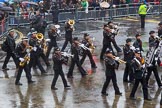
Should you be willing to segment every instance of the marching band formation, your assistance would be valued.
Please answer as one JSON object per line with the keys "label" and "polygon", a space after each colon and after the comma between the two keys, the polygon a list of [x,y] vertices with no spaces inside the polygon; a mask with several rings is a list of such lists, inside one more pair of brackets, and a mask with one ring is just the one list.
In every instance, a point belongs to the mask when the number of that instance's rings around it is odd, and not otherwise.
{"label": "marching band formation", "polygon": [[[60,33],[61,32],[57,29],[61,26],[50,24],[48,32],[48,40],[44,37],[43,33],[32,28],[30,32],[27,37],[23,37],[21,41],[16,45],[14,37],[14,31],[12,30],[9,31],[5,41],[4,42],[1,47],[3,51],[7,53],[5,60],[2,67],[3,70],[8,70],[7,65],[9,61],[10,57],[12,57],[16,66],[17,72],[15,83],[15,85],[23,85],[20,81],[21,75],[24,69],[27,80],[29,84],[36,82],[32,80],[31,68],[36,69],[37,66],[43,75],[47,73],[40,61],[40,57],[44,61],[47,67],[51,66],[49,61],[49,57],[52,47],[54,50],[52,53],[53,68],[54,72],[54,77],[51,86],[51,90],[57,90],[56,86],[56,82],[60,74],[65,88],[70,88],[65,77],[62,67],[62,64],[67,64],[70,57],[71,59],[70,67],[67,74],[67,78],[74,78],[73,71],[76,64],[80,73],[83,78],[88,74],[82,65],[87,55],[90,61],[91,68],[96,70],[97,66],[93,58],[93,54],[95,47],[93,44],[93,40],[89,34],[85,33],[81,42],[77,37],[73,37],[72,34],[75,29],[74,28],[75,20],[68,20],[65,24],[65,41],[61,50],[57,44],[57,40],[56,40]],[[160,53],[162,45],[161,37],[162,35],[162,22],[159,23],[158,36],[155,35],[155,31],[149,31],[149,49],[146,56],[142,55],[143,50],[142,46],[141,35],[137,33],[135,36],[136,40],[132,45],[132,38],[126,38],[126,43],[123,47],[123,51],[117,44],[115,38],[119,31],[119,27],[111,21],[104,25],[103,30],[103,46],[100,55],[100,60],[105,62],[105,72],[106,80],[103,85],[101,93],[104,97],[108,95],[106,91],[111,79],[113,84],[115,92],[115,95],[122,95],[118,86],[116,76],[115,69],[118,69],[120,63],[124,63],[125,65],[124,73],[123,78],[123,82],[132,83],[133,87],[130,95],[130,99],[136,99],[135,94],[140,82],[142,84],[143,94],[145,100],[151,100],[148,94],[149,80],[152,72],[154,73],[158,86],[162,88],[162,84],[158,74],[158,70],[157,67],[161,65],[160,57]],[[124,60],[120,59],[115,53],[111,45],[112,43],[118,54],[119,53],[123,52],[124,56]],[[66,52],[64,51],[69,41],[71,45],[70,51]]]}

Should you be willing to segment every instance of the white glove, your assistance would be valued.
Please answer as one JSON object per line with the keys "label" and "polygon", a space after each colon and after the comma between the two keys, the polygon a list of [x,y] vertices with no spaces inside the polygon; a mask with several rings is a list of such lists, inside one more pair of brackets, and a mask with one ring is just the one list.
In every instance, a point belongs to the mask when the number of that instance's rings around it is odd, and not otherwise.
{"label": "white glove", "polygon": [[83,47],[84,47],[84,44],[81,44],[78,46]]}
{"label": "white glove", "polygon": [[19,59],[22,63],[24,60],[24,58],[19,58]]}
{"label": "white glove", "polygon": [[119,57],[115,57],[115,60],[118,61],[119,59]]}
{"label": "white glove", "polygon": [[155,61],[159,60],[158,59],[158,57],[155,57]]}
{"label": "white glove", "polygon": [[111,29],[111,33],[114,33],[116,31],[113,29]]}
{"label": "white glove", "polygon": [[28,53],[28,57],[30,57],[30,53]]}
{"label": "white glove", "polygon": [[135,49],[135,47],[134,46],[130,46],[130,49],[134,51]]}
{"label": "white glove", "polygon": [[46,42],[50,42],[52,40],[50,39],[46,39]]}
{"label": "white glove", "polygon": [[33,47],[33,50],[36,51],[37,49],[37,47]]}
{"label": "white glove", "polygon": [[26,49],[26,52],[29,53],[30,51],[30,49]]}
{"label": "white glove", "polygon": [[142,68],[145,68],[145,64],[144,65],[143,63]]}
{"label": "white glove", "polygon": [[153,65],[151,64],[147,65],[150,67]]}
{"label": "white glove", "polygon": [[115,30],[118,26],[116,25],[114,25]]}

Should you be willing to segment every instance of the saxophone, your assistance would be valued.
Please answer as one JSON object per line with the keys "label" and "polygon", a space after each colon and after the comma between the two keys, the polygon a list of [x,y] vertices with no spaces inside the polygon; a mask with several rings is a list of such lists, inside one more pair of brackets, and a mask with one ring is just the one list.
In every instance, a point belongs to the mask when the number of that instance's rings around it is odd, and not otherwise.
{"label": "saxophone", "polygon": [[19,66],[23,67],[29,60],[30,62],[30,58],[27,53],[24,58],[24,61],[20,62],[19,65]]}
{"label": "saxophone", "polygon": [[91,39],[91,37],[88,41],[89,45],[90,44],[89,48],[91,49],[91,53],[95,53],[94,52],[95,47],[93,43],[94,38]]}
{"label": "saxophone", "polygon": [[28,51],[30,52],[26,52],[28,53],[24,56],[24,61],[20,62],[19,61],[19,66],[23,67],[26,63],[30,61],[30,53],[33,49],[33,47],[31,46],[26,46],[25,50],[24,51],[30,50]]}

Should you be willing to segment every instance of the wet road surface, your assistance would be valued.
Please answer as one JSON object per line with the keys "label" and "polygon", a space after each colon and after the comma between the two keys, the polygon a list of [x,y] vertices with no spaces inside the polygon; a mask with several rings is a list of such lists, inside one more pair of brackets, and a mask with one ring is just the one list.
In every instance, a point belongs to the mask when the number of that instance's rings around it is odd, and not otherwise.
{"label": "wet road surface", "polygon": [[[64,89],[62,81],[60,76],[56,84],[58,90],[54,91],[50,89],[54,73],[51,67],[47,69],[48,73],[47,75],[41,75],[39,70],[35,71],[35,70],[32,71],[33,79],[37,83],[28,85],[24,72],[21,79],[22,86],[14,86],[15,78],[15,66],[11,59],[8,65],[10,69],[9,71],[0,71],[0,104],[0,108],[160,108],[160,104],[159,104],[161,96],[161,89],[159,89],[155,80],[153,76],[151,78],[150,85],[153,87],[149,89],[150,96],[154,99],[151,101],[144,101],[143,98],[141,86],[138,88],[136,95],[138,99],[134,101],[129,99],[129,95],[131,91],[132,84],[128,83],[123,83],[122,79],[125,65],[123,64],[120,65],[118,70],[116,70],[117,80],[120,91],[123,93],[122,96],[115,96],[114,89],[111,82],[107,90],[108,95],[107,97],[101,96],[101,89],[105,80],[104,66],[103,62],[100,62],[99,57],[102,46],[102,27],[104,23],[107,23],[107,21],[90,21],[84,22],[76,23],[76,30],[74,33],[74,35],[82,39],[83,33],[87,32],[88,33],[95,38],[95,42],[96,47],[94,55],[94,58],[98,68],[96,70],[92,70],[89,64],[90,63],[87,57],[83,65],[84,69],[88,72],[87,76],[82,78],[78,70],[75,66],[74,75],[74,79],[68,79],[68,83],[71,87],[70,91]],[[157,31],[157,25],[161,18],[156,18],[156,21],[152,21],[149,17],[147,22],[146,20],[146,28],[141,30],[140,25],[138,19],[117,19],[113,21],[120,24],[120,32],[116,38],[117,43],[122,47],[125,43],[125,39],[128,37],[134,38],[135,34],[138,32],[142,34],[142,38],[144,45],[145,51],[147,50],[148,34],[149,30],[153,30]],[[63,69],[65,74],[65,76],[68,71],[70,63],[67,65],[63,65]],[[64,41],[61,38],[58,42],[60,49]],[[2,65],[4,58],[0,60],[0,69]],[[161,76],[161,68],[159,68],[159,73]],[[45,69],[47,67],[44,65]]]}

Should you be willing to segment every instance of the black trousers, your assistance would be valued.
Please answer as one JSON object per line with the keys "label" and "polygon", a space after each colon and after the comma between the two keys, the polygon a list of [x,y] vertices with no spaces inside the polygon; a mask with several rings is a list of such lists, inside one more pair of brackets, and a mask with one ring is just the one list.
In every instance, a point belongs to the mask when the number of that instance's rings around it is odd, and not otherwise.
{"label": "black trousers", "polygon": [[67,77],[73,76],[73,72],[75,64],[76,64],[78,68],[80,73],[81,73],[82,76],[86,75],[86,72],[82,67],[79,61],[80,60],[76,60],[72,59],[70,68],[69,69],[67,76],[69,76]]}
{"label": "black trousers", "polygon": [[17,69],[18,67],[18,61],[14,53],[8,52],[7,53],[4,63],[2,67],[3,69],[8,67],[7,66],[7,65],[9,61],[10,57],[12,57],[16,66]]}
{"label": "black trousers", "polygon": [[144,99],[147,99],[148,97],[148,90],[145,79],[143,78],[141,79],[135,79],[135,82],[133,86],[132,90],[130,94],[130,97],[134,97],[135,95],[135,93],[138,87],[139,83],[141,83],[143,91]]}
{"label": "black trousers", "polygon": [[151,66],[153,67],[148,67],[147,70],[146,82],[148,85],[148,82],[152,73],[153,72],[157,82],[158,86],[162,85],[161,84],[161,81],[158,73],[157,66]]}
{"label": "black trousers", "polygon": [[96,65],[94,61],[93,57],[90,51],[84,51],[83,54],[82,59],[81,57],[80,64],[82,65],[86,57],[87,56],[88,56],[91,64],[91,67],[96,67]]}
{"label": "black trousers", "polygon": [[101,92],[104,93],[106,93],[107,88],[110,82],[111,79],[112,81],[113,85],[115,92],[115,93],[119,93],[119,91],[120,93],[119,88],[117,84],[116,74],[115,74],[111,76],[106,76],[106,80],[104,84]]}
{"label": "black trousers", "polygon": [[[107,48],[108,48],[113,51],[113,49],[111,45],[111,42],[108,42],[108,44],[103,44],[103,47],[100,55],[100,59],[103,59],[104,53],[105,53]],[[114,55],[114,52],[113,53]]]}
{"label": "black trousers", "polygon": [[162,92],[161,95],[160,105],[162,105]]}
{"label": "black trousers", "polygon": [[49,43],[46,55],[47,60],[49,57],[49,53],[50,55],[51,50],[53,47],[57,47],[57,45],[56,41],[52,41],[52,44],[51,42]]}
{"label": "black trousers", "polygon": [[126,64],[123,77],[123,81],[128,81],[128,75],[129,77],[129,81],[133,81],[134,79],[133,71],[130,63],[126,63]]}
{"label": "black trousers", "polygon": [[27,77],[28,82],[30,82],[32,77],[30,72],[29,71],[29,67],[26,63],[23,67],[21,66],[18,67],[18,72],[16,78],[15,84],[16,82],[16,84],[19,83],[21,76],[21,75],[23,71],[24,70],[26,74],[26,79]]}
{"label": "black trousers", "polygon": [[117,45],[115,38],[115,37],[111,39],[111,41],[117,52],[122,52],[121,48]]}
{"label": "black trousers", "polygon": [[46,65],[47,66],[51,65],[50,64],[46,56],[42,51],[39,56],[42,58]]}
{"label": "black trousers", "polygon": [[36,67],[37,65],[39,69],[40,69],[41,73],[46,73],[45,70],[40,62],[38,54],[35,53],[37,52],[32,52],[30,56],[31,58],[29,64],[29,70],[31,73],[31,69],[36,63]]}
{"label": "black trousers", "polygon": [[67,85],[67,81],[66,80],[63,72],[61,68],[60,70],[54,70],[55,73],[54,76],[51,87],[55,87],[57,79],[58,79],[59,75],[61,76],[64,86],[65,88]]}
{"label": "black trousers", "polygon": [[147,15],[140,15],[141,21],[141,28],[145,28],[145,16]]}
{"label": "black trousers", "polygon": [[61,52],[62,50],[63,52],[66,47],[69,41],[71,45],[72,43],[72,38],[65,38],[65,41],[63,46],[61,50]]}

